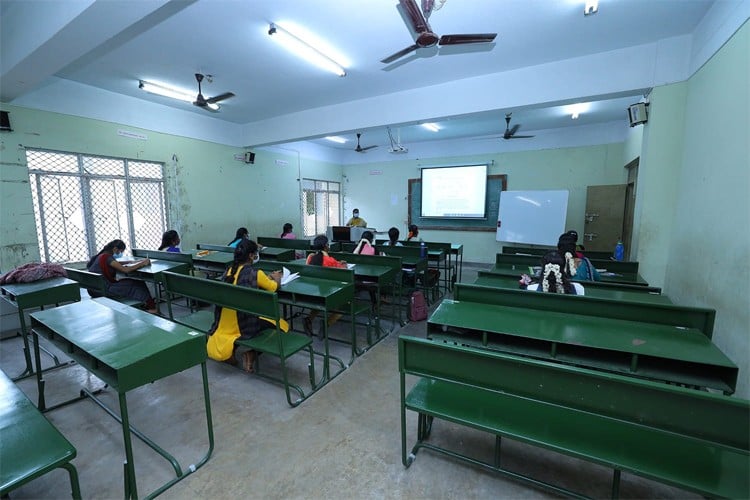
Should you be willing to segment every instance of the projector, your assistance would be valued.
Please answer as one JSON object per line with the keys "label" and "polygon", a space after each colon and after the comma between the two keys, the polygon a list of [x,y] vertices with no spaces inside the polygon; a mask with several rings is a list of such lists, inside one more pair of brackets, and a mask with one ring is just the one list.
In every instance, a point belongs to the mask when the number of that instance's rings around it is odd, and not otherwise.
{"label": "projector", "polygon": [[399,145],[391,148],[388,151],[393,154],[403,154],[408,153],[408,149],[405,147]]}

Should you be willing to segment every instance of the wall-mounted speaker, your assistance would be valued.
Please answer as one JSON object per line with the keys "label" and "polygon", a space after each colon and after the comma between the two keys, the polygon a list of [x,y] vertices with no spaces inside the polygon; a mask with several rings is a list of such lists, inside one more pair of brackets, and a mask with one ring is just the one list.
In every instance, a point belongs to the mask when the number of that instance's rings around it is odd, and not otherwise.
{"label": "wall-mounted speaker", "polygon": [[253,152],[249,152],[249,151],[244,153],[244,159],[245,163],[252,164],[254,164],[255,158],[255,153]]}
{"label": "wall-mounted speaker", "polygon": [[0,131],[12,131],[9,118],[9,112],[5,111],[0,111]]}
{"label": "wall-mounted speaker", "polygon": [[643,102],[639,102],[628,107],[628,112],[630,127],[631,127],[648,122],[648,103]]}

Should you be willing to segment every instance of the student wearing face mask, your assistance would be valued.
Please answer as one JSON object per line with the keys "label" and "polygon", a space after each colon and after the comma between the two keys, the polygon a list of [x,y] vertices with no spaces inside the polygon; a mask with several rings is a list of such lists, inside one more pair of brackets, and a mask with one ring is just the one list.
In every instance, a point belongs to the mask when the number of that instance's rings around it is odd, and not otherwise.
{"label": "student wearing face mask", "polygon": [[[210,337],[207,344],[208,355],[213,359],[227,362],[233,365],[237,363],[236,354],[237,349],[234,345],[234,340],[239,338],[248,339],[255,337],[266,328],[274,328],[273,324],[267,324],[271,321],[251,314],[244,313],[216,306],[214,316],[214,321],[208,333]],[[248,239],[242,239],[235,249],[233,262],[220,279],[227,283],[274,292],[279,288],[282,271],[275,271],[268,274],[252,266],[259,260],[259,251],[257,243]],[[244,370],[249,373],[253,372],[257,353],[250,349],[240,353]],[[288,331],[288,323],[282,319],[280,326],[282,331]]]}
{"label": "student wearing face mask", "polygon": [[136,270],[150,265],[151,261],[147,258],[128,265],[131,263],[116,260],[121,258],[126,246],[122,240],[116,239],[105,245],[102,250],[90,259],[87,264],[88,271],[103,275],[107,284],[106,294],[112,296],[136,299],[144,303],[148,312],[157,313],[155,303],[146,285],[143,281],[128,278],[117,280],[116,273],[128,274]]}

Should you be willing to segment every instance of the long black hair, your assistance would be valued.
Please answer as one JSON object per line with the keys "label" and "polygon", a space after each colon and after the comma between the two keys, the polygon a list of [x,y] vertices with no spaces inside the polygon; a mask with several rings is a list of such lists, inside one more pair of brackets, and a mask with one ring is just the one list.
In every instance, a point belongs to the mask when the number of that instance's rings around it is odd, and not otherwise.
{"label": "long black hair", "polygon": [[240,266],[247,263],[250,259],[250,255],[258,252],[258,246],[256,242],[248,239],[243,239],[237,246],[234,251],[234,256],[233,261],[224,277],[224,281],[231,284],[234,280],[234,276]]}
{"label": "long black hair", "polygon": [[89,260],[86,267],[90,267],[94,262],[102,253],[111,251],[114,253],[114,249],[120,249],[124,252],[126,245],[123,240],[115,239],[106,244],[100,251]]}
{"label": "long black hair", "polygon": [[174,246],[174,243],[180,238],[176,230],[167,230],[163,235],[161,244],[158,250],[162,250],[171,246]]}
{"label": "long black hair", "polygon": [[395,227],[391,227],[388,231],[389,241],[387,244],[390,246],[396,246],[397,241],[398,241],[400,235],[400,231]]}
{"label": "long black hair", "polygon": [[318,235],[313,241],[313,249],[317,251],[314,253],[310,259],[309,264],[316,265],[323,265],[324,250],[328,245],[328,238],[324,235]]}
{"label": "long black hair", "polygon": [[418,227],[418,226],[414,224],[410,224],[409,226],[408,224],[408,230],[409,232],[407,237],[407,241],[411,240],[411,239],[417,237],[419,232]]}
{"label": "long black hair", "polygon": [[227,244],[229,245],[233,243],[238,240],[242,240],[250,238],[249,237],[249,233],[248,229],[244,227],[241,227],[237,229],[235,237]]}
{"label": "long black hair", "polygon": [[286,223],[283,225],[283,229],[281,235],[279,236],[283,238],[286,234],[292,233],[293,227],[291,223]]}
{"label": "long black hair", "polygon": [[542,266],[540,288],[546,292],[555,293],[576,294],[575,289],[571,280],[571,276],[566,258],[557,251],[552,251],[545,254],[542,258],[541,262]]}

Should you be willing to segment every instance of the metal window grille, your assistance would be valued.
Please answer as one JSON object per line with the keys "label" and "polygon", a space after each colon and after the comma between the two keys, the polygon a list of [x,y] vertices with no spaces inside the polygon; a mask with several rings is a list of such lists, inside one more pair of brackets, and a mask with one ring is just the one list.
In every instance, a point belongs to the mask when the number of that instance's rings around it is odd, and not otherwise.
{"label": "metal window grille", "polygon": [[302,185],[301,209],[303,220],[303,235],[309,237],[325,233],[328,225],[340,225],[340,183],[311,179],[303,179]]}
{"label": "metal window grille", "polygon": [[129,248],[158,248],[163,233],[168,225],[162,163],[156,163],[43,150],[27,149],[26,154],[41,259],[46,262],[74,262],[86,260],[113,239],[122,239]]}

